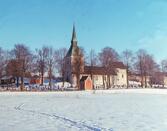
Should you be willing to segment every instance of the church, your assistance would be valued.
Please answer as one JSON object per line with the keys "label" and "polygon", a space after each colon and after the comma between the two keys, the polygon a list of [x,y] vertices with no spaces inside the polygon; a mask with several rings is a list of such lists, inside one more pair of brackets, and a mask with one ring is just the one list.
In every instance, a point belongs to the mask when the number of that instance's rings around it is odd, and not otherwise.
{"label": "church", "polygon": [[127,85],[127,73],[126,66],[121,62],[113,62],[110,70],[106,70],[106,68],[105,67],[93,66],[89,66],[85,65],[84,59],[84,55],[82,54],[81,50],[78,46],[77,36],[76,35],[75,26],[73,26],[73,29],[71,43],[70,47],[64,59],[65,63],[64,65],[65,71],[64,80],[70,82],[72,86],[77,88],[79,90],[83,90],[102,89],[107,89],[113,87],[119,86],[120,87],[126,87]]}

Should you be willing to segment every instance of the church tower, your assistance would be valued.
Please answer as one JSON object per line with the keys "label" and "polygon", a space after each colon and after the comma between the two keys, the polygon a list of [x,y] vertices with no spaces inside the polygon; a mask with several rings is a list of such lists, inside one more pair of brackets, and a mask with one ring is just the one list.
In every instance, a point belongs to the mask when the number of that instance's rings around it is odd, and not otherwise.
{"label": "church tower", "polygon": [[79,47],[78,46],[77,38],[75,29],[75,25],[73,25],[73,29],[72,34],[71,44],[69,49],[66,55],[65,60],[65,81],[67,81],[71,83],[74,87],[77,86],[78,77],[80,77],[79,75],[84,72],[84,57]]}

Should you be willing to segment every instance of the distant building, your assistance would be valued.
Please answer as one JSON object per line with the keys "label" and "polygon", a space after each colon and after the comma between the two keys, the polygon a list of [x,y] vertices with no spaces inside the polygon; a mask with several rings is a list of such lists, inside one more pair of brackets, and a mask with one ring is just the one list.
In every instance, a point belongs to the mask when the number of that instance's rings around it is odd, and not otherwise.
{"label": "distant building", "polygon": [[167,87],[167,73],[165,72],[154,72],[154,74],[149,76],[150,75],[145,76],[144,75],[142,80],[142,76],[138,73],[130,72],[128,77],[130,84],[128,85],[132,86],[134,85],[146,87]]}
{"label": "distant building", "polygon": [[[110,86],[127,86],[127,76],[126,69],[125,65],[121,62],[113,62],[111,70],[107,71],[105,67],[101,67],[93,66],[94,67],[84,65],[84,57],[80,49],[77,44],[77,39],[75,30],[75,26],[73,26],[73,30],[72,34],[71,45],[69,49],[65,58],[65,77],[64,79],[69,82],[75,87],[77,86],[77,73],[81,73],[79,74],[80,84],[80,89],[84,89],[103,88],[107,88],[108,86],[107,78],[108,79],[110,79]],[[78,65],[81,68],[77,68]],[[109,75],[110,77],[108,78],[107,76]]]}
{"label": "distant building", "polygon": [[135,86],[142,86],[143,84],[143,87],[148,86],[150,86],[150,76],[145,76],[147,77],[143,76],[143,80],[142,81],[142,76],[138,73],[130,72],[128,77],[129,83],[130,81],[129,86],[137,85]]}
{"label": "distant building", "polygon": [[30,84],[39,84],[40,85],[42,83],[41,80],[43,78],[39,77],[41,76],[35,75],[31,77]]}
{"label": "distant building", "polygon": [[10,85],[15,83],[15,78],[11,76],[5,76],[1,78],[0,81],[0,85]]}
{"label": "distant building", "polygon": [[154,77],[153,76],[154,80],[153,78],[154,84],[155,85],[161,86],[167,88],[167,72],[155,72]]}

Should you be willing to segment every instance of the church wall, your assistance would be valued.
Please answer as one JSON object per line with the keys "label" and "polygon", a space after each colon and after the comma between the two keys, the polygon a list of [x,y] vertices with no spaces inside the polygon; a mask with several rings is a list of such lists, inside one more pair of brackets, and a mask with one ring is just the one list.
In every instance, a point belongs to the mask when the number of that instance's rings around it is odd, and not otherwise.
{"label": "church wall", "polygon": [[[108,77],[106,75],[104,76],[103,75],[94,75],[92,76],[92,82],[94,86],[94,88],[106,88],[106,86],[107,84],[106,83],[107,83],[106,77]],[[91,74],[83,74],[82,76],[88,76],[91,77]],[[104,83],[103,83],[103,77],[105,77],[104,79]],[[103,85],[104,84],[104,85]]]}
{"label": "church wall", "polygon": [[121,85],[119,86],[127,85],[127,74],[126,69],[122,69],[118,68],[115,70],[117,70],[117,74],[115,80],[114,85]]}
{"label": "church wall", "polygon": [[67,81],[71,83],[72,82],[72,78],[71,67],[71,58],[70,57],[66,57],[65,60],[65,81]]}
{"label": "church wall", "polygon": [[164,76],[164,86],[167,87],[167,76]]}
{"label": "church wall", "polygon": [[[103,87],[104,89],[103,84],[103,75],[93,75],[93,80],[95,89],[97,87]],[[106,79],[104,79],[104,83],[106,83]]]}

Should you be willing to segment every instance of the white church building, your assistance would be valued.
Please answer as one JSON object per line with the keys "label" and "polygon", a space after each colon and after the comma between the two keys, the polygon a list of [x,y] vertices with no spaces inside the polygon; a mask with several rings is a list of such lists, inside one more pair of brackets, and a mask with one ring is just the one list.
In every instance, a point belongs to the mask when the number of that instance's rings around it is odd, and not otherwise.
{"label": "white church building", "polygon": [[127,86],[127,73],[126,66],[121,62],[113,62],[109,71],[104,67],[94,66],[93,67],[84,65],[84,57],[78,45],[75,29],[75,26],[73,26],[73,30],[72,34],[71,45],[69,49],[65,58],[65,77],[64,79],[72,84],[72,85],[80,90],[85,90],[89,89],[89,90],[97,88],[101,88],[106,89],[109,87],[120,86]]}

